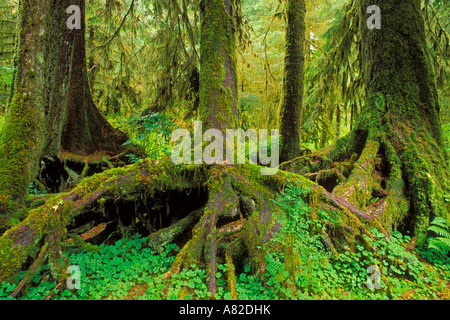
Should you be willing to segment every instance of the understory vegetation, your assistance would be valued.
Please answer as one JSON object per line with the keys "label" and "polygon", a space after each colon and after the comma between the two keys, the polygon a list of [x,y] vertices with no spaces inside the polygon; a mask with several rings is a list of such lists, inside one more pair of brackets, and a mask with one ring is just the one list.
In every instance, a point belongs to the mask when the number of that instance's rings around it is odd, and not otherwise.
{"label": "understory vegetation", "polygon": [[[333,252],[327,248],[323,235],[324,225],[338,223],[339,216],[331,212],[320,211],[314,220],[311,208],[304,200],[309,191],[305,186],[289,185],[275,202],[280,209],[277,217],[280,222],[280,231],[267,245],[267,270],[263,278],[255,275],[248,264],[244,265],[240,273],[236,273],[235,287],[230,289],[227,277],[228,263],[219,264],[217,273],[218,283],[217,299],[263,300],[286,299],[450,299],[450,281],[449,234],[442,231],[449,226],[441,226],[442,233],[434,227],[434,231],[445,239],[444,244],[436,245],[436,238],[431,237],[424,247],[412,249],[410,236],[395,232],[387,236],[375,230],[370,230],[373,237],[365,236],[366,246],[358,244],[344,252]],[[206,283],[206,271],[204,266],[194,266],[173,276],[170,284],[166,277],[180,248],[173,244],[167,245],[161,253],[152,250],[147,238],[134,234],[125,236],[111,245],[77,247],[66,242],[64,251],[71,264],[80,267],[80,289],[60,289],[52,279],[49,265],[44,265],[34,277],[30,286],[19,299],[52,299],[59,300],[112,299],[206,299],[210,298]],[[11,284],[5,282],[0,285],[0,299],[13,299],[9,296],[25,274],[22,270]],[[276,249],[287,243],[293,252],[281,252]],[[289,257],[295,257],[296,261],[284,262]]]}

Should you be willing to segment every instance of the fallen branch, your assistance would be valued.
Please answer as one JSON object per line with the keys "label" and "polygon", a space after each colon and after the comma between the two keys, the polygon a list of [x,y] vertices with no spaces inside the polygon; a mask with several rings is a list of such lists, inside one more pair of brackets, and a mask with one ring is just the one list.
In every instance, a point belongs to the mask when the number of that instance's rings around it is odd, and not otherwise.
{"label": "fallen branch", "polygon": [[27,271],[22,279],[13,291],[10,296],[15,299],[19,294],[28,284],[31,280],[41,268],[46,257],[47,253],[48,244],[46,243],[41,249],[40,253],[39,254],[36,259],[31,266]]}

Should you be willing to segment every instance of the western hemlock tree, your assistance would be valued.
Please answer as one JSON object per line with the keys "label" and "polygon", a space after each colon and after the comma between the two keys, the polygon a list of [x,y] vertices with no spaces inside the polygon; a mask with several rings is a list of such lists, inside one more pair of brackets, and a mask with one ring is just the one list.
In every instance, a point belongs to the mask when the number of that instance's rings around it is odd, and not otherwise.
{"label": "western hemlock tree", "polygon": [[280,131],[281,139],[280,162],[291,160],[301,155],[300,144],[300,134],[301,114],[303,95],[304,65],[304,50],[305,18],[305,4],[304,0],[288,0],[286,6],[286,15],[287,19],[285,51],[284,65],[283,94],[280,109]]}
{"label": "western hemlock tree", "polygon": [[[368,28],[367,19],[372,15],[367,13],[367,8],[374,4],[367,0],[357,0],[350,6],[352,14],[357,13],[353,21],[359,25],[360,47],[362,57],[360,69],[366,90],[365,106],[353,130],[346,136],[336,141],[333,145],[310,156],[299,158],[281,169],[307,174],[324,186],[345,204],[352,203],[356,208],[355,213],[364,213],[369,219],[378,220],[388,230],[398,228],[403,231],[411,231],[417,238],[417,244],[423,244],[426,238],[428,224],[436,217],[450,219],[444,196],[449,187],[449,170],[443,148],[437,90],[427,47],[423,19],[420,13],[420,0],[399,1],[391,0],[379,0],[376,4],[381,10],[381,28]],[[311,169],[311,160],[318,165]]]}

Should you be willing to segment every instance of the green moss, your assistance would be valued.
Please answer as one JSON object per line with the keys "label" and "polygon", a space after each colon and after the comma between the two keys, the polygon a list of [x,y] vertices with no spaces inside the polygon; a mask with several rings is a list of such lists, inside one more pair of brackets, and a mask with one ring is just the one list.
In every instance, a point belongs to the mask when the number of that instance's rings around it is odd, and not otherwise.
{"label": "green moss", "polygon": [[[200,109],[199,113],[205,129],[214,128],[220,130],[224,133],[227,128],[234,128],[237,122],[237,85],[236,62],[236,48],[233,21],[225,8],[223,0],[212,0],[203,3],[202,14],[201,60],[200,83]],[[230,3],[231,7],[235,4]]]}
{"label": "green moss", "polygon": [[21,3],[19,11],[19,49],[17,53],[18,70],[14,80],[14,94],[4,123],[0,140],[0,210],[4,209],[9,201],[17,201],[22,204],[28,189],[29,182],[36,175],[38,162],[42,146],[43,128],[43,105],[40,100],[41,95],[39,91],[42,84],[41,79],[43,71],[39,69],[36,56],[39,49],[39,39],[34,19],[38,16],[37,12],[41,9],[34,6],[30,3]]}
{"label": "green moss", "polygon": [[66,226],[74,217],[85,211],[90,198],[100,194],[104,197],[123,196],[147,191],[148,192],[173,189],[185,187],[185,181],[192,180],[194,173],[181,166],[176,166],[167,159],[158,165],[154,165],[149,161],[144,161],[122,168],[112,169],[85,179],[79,185],[69,192],[53,196],[43,205],[30,211],[26,219],[0,237],[0,281],[13,277],[36,247],[41,239],[48,241],[48,236],[53,234],[60,242],[65,236]]}

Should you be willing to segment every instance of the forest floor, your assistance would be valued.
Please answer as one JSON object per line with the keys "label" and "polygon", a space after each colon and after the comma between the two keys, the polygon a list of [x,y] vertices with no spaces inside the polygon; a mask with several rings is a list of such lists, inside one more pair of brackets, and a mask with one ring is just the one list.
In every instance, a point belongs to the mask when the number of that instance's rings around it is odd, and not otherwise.
{"label": "forest floor", "polygon": [[[298,238],[295,246],[298,250],[299,264],[295,270],[288,270],[281,264],[283,257],[271,249],[283,240],[282,235],[267,245],[267,273],[264,280],[252,273],[249,264],[245,264],[241,270],[237,270],[234,292],[230,290],[227,263],[219,262],[217,275],[218,281],[218,292],[215,299],[264,300],[293,299],[341,300],[386,299],[412,300],[419,299],[450,299],[450,258],[439,252],[425,248],[411,248],[411,239],[395,231],[389,239],[374,230],[370,230],[379,239],[371,244],[383,254],[376,254],[358,245],[354,250],[332,255],[315,235]],[[180,300],[189,299],[202,300],[211,298],[207,288],[206,267],[199,265],[172,275],[169,282],[169,273],[179,247],[175,244],[167,245],[162,253],[155,252],[148,245],[147,238],[136,234],[121,234],[117,231],[110,234],[109,244],[89,245],[82,249],[73,246],[74,240],[65,240],[64,251],[72,266],[76,266],[80,272],[67,282],[76,284],[75,277],[79,278],[79,288],[64,289],[52,279],[49,264],[44,265],[28,287],[18,299],[33,300],[51,299],[62,300]],[[308,232],[309,228],[305,215],[294,216],[295,223],[283,216],[278,217],[282,223],[281,234],[294,227],[301,233]],[[0,299],[11,299],[9,296],[24,275],[22,270],[12,283],[0,283]],[[106,230],[105,225],[99,225],[81,235],[87,242]],[[298,189],[292,188],[277,200],[289,202],[293,195],[298,194]],[[299,198],[293,207],[307,209],[307,205]],[[378,265],[379,269],[370,267]]]}
{"label": "forest floor", "polygon": [[[234,286],[230,287],[229,271],[230,265],[224,261],[218,261],[217,283],[218,291],[214,299],[264,300],[285,299],[351,300],[376,299],[395,299],[406,300],[427,299],[450,300],[450,258],[448,254],[426,247],[417,248],[409,236],[395,231],[387,237],[376,230],[369,230],[377,239],[366,239],[377,250],[377,254],[358,244],[351,250],[337,253],[330,252],[319,235],[312,233],[312,229],[321,229],[321,225],[311,226],[308,220],[310,207],[302,198],[309,191],[294,185],[280,194],[275,203],[283,209],[277,218],[281,226],[279,234],[266,245],[266,273],[262,278],[256,275],[247,262],[235,271]],[[207,286],[207,273],[204,265],[194,265],[178,274],[170,274],[170,270],[182,243],[168,244],[162,252],[155,252],[149,244],[147,238],[132,230],[121,228],[111,231],[104,222],[93,227],[80,236],[85,242],[80,248],[71,237],[63,243],[64,253],[76,269],[67,283],[76,284],[71,291],[53,280],[49,265],[45,264],[32,280],[29,286],[16,298],[30,300],[54,299],[59,300],[102,300],[211,299]],[[298,260],[289,270],[283,262],[284,257],[274,249],[285,241],[293,229],[298,235],[291,247],[295,248]],[[12,282],[0,284],[0,299],[11,299],[10,295],[24,276],[25,271],[21,271]],[[135,136],[133,142],[144,147],[152,145],[152,139],[162,139],[157,133],[160,128],[152,127],[145,137]],[[159,144],[157,150],[149,151],[155,159],[167,153],[168,144]],[[108,231],[106,242],[98,243],[91,240]],[[327,220],[337,219],[331,212],[321,212]],[[444,130],[448,144],[450,130]],[[37,191],[30,188],[30,193],[36,195]]]}

